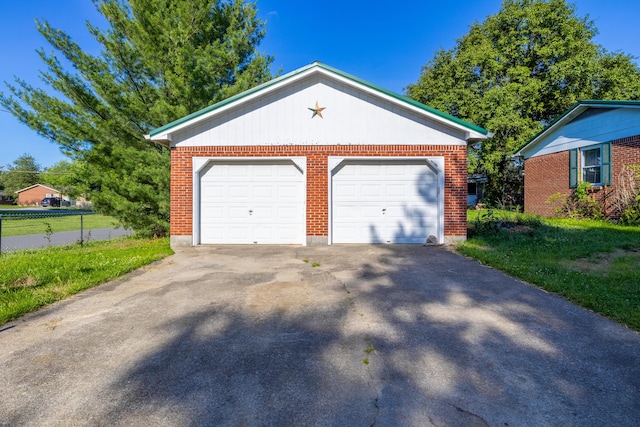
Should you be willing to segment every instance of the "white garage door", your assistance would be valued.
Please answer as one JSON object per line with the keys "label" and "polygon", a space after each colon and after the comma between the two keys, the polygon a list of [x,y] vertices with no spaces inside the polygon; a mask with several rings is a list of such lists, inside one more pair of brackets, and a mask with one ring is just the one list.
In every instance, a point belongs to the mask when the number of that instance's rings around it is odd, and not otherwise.
{"label": "white garage door", "polygon": [[430,235],[438,237],[439,214],[438,209],[438,176],[434,169],[428,165],[426,160],[378,160],[372,161],[350,160],[342,162],[332,173],[332,243],[415,243],[424,244]]}
{"label": "white garage door", "polygon": [[274,160],[272,161],[244,161],[214,162],[202,171],[200,185],[200,222],[201,244],[302,244],[304,240],[304,221],[305,217],[304,194],[304,177],[302,171],[290,160]]}

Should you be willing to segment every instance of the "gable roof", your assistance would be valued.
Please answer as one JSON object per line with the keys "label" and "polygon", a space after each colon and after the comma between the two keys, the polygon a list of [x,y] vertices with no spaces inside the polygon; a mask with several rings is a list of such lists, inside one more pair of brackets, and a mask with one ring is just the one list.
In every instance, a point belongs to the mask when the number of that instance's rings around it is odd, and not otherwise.
{"label": "gable roof", "polygon": [[165,144],[171,141],[171,134],[205,120],[231,107],[277,89],[283,86],[292,84],[315,73],[319,73],[340,80],[345,83],[418,112],[436,121],[464,131],[467,135],[467,140],[475,141],[485,139],[488,135],[488,131],[482,128],[404,96],[383,88],[324,64],[317,61],[231,97],[151,131],[149,135],[144,135],[147,139]]}
{"label": "gable roof", "polygon": [[599,108],[613,109],[618,108],[631,108],[636,109],[640,108],[640,101],[634,100],[581,100],[573,105],[559,116],[553,120],[550,124],[524,144],[513,154],[517,156],[525,156],[525,152],[534,148],[550,134],[561,127],[566,125],[574,120],[585,112],[590,109]]}
{"label": "gable roof", "polygon": [[15,191],[15,193],[19,193],[37,187],[43,187],[52,191],[60,193],[59,190],[53,188],[46,185],[40,184],[35,184],[28,187]]}

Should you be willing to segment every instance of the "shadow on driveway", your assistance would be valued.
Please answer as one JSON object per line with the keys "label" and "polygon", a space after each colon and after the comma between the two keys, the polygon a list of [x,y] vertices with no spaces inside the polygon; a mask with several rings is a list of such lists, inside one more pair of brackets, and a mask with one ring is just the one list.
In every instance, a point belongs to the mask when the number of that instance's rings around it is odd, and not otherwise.
{"label": "shadow on driveway", "polygon": [[640,424],[640,335],[546,293],[438,247],[337,245],[329,247],[250,246],[200,247],[179,250],[176,255],[117,282],[107,284],[19,320],[0,333],[0,380],[11,393],[0,400],[1,423],[8,425],[288,425],[511,426],[604,425],[631,426]]}

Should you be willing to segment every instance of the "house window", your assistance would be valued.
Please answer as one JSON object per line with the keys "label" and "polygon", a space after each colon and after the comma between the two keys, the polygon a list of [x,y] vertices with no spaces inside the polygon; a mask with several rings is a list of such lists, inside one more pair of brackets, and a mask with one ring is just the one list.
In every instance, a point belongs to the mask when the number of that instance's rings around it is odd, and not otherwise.
{"label": "house window", "polygon": [[591,147],[581,150],[581,158],[582,180],[584,182],[588,182],[594,185],[598,185],[601,184],[601,169],[602,165],[601,158],[601,146],[596,147]]}
{"label": "house window", "polygon": [[601,186],[606,186],[611,185],[611,143],[602,143],[604,144],[594,145],[577,149],[578,148],[569,150],[569,184],[570,188],[576,188],[580,182],[587,182],[593,185]]}

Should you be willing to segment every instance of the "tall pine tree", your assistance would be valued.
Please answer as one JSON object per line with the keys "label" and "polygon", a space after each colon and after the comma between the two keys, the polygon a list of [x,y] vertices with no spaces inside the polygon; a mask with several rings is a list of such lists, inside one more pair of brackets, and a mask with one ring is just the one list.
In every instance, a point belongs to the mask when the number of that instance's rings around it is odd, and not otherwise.
{"label": "tall pine tree", "polygon": [[563,0],[504,0],[499,12],[480,23],[473,23],[468,34],[459,39],[453,49],[439,51],[423,69],[418,82],[406,88],[408,96],[488,129],[495,136],[469,149],[469,172],[484,175],[488,178],[485,196],[494,205],[517,203],[523,180],[518,166],[511,157],[514,151],[570,106],[581,99],[637,99],[640,95],[640,71],[630,56],[620,53],[610,53],[592,41],[598,31],[588,17],[578,17],[574,6]]}
{"label": "tall pine tree", "polygon": [[0,94],[0,104],[41,135],[57,143],[71,158],[84,164],[83,192],[90,197],[98,211],[116,217],[125,225],[145,235],[164,235],[168,233],[169,213],[169,156],[167,150],[144,139],[143,135],[155,128],[270,79],[269,67],[273,58],[259,53],[257,48],[264,35],[264,23],[258,19],[255,4],[236,0],[92,0],[108,24],[103,28],[87,23],[88,30],[102,48],[99,55],[88,54],[63,31],[53,28],[46,22],[37,21],[37,29],[55,50],[50,54],[43,49],[38,52],[46,67],[41,75],[49,90],[37,88],[18,78],[13,85],[7,84],[9,94]]}

